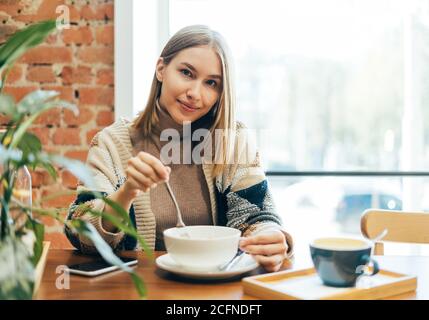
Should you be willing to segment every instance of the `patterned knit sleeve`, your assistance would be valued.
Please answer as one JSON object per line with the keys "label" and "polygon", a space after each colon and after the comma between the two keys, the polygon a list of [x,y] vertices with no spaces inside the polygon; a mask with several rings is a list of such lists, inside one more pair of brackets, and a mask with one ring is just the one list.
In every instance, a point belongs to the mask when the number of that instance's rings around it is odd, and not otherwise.
{"label": "patterned knit sleeve", "polygon": [[[94,210],[102,212],[105,207],[105,203],[100,199],[95,199],[90,191],[97,191],[105,195],[111,194],[123,184],[123,179],[116,171],[108,144],[103,139],[100,131],[93,139],[90,146],[86,163],[92,174],[94,183],[97,190],[90,190],[80,182],[77,188],[77,198],[70,206],[68,211],[67,220],[80,219],[85,220],[91,223],[103,238],[113,249],[117,249],[123,242],[125,233],[121,232],[114,233],[106,231],[103,227],[101,218],[84,211],[84,207],[89,207]],[[98,252],[90,239],[75,233],[71,229],[66,226],[64,232],[73,246],[82,252],[90,254]]]}
{"label": "patterned knit sleeve", "polygon": [[277,214],[274,203],[266,176],[262,167],[259,154],[251,140],[246,129],[242,124],[238,124],[236,143],[235,147],[236,151],[235,163],[229,166],[228,170],[223,175],[221,185],[217,185],[223,199],[227,226],[238,228],[243,232],[243,236],[253,235],[274,230],[279,230],[284,234],[288,245],[288,254],[292,254],[293,243],[292,238],[288,232],[284,228],[281,217]]}

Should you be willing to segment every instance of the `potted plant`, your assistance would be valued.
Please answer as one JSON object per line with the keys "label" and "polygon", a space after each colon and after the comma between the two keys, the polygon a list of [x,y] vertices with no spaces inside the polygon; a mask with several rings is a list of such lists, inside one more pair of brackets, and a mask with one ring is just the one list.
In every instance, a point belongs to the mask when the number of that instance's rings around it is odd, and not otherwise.
{"label": "potted plant", "polygon": [[[27,167],[33,169],[41,167],[47,170],[52,177],[56,179],[56,171],[54,165],[62,166],[71,172],[80,180],[89,186],[92,186],[91,175],[85,165],[79,161],[44,152],[39,139],[27,130],[40,114],[52,108],[59,107],[70,109],[77,115],[78,111],[77,106],[58,99],[59,92],[38,90],[32,92],[16,103],[12,97],[2,93],[8,72],[19,57],[29,49],[43,42],[46,37],[56,29],[56,21],[44,21],[29,26],[15,33],[0,48],[0,112],[7,117],[9,122],[0,134],[0,290],[0,299],[32,299],[36,284],[36,268],[40,272],[40,263],[43,251],[44,225],[32,213],[50,216],[92,240],[99,254],[108,262],[129,273],[141,298],[145,297],[146,293],[143,281],[132,269],[124,265],[92,225],[83,220],[64,221],[58,209],[46,209],[24,201],[19,196],[18,186],[20,173],[25,172]],[[135,238],[151,257],[151,252],[131,222],[127,212],[119,205],[94,191],[94,197],[102,199],[118,213],[121,218],[91,209],[82,205],[85,211],[93,215],[102,216],[127,234]],[[12,213],[18,211],[18,215]]]}

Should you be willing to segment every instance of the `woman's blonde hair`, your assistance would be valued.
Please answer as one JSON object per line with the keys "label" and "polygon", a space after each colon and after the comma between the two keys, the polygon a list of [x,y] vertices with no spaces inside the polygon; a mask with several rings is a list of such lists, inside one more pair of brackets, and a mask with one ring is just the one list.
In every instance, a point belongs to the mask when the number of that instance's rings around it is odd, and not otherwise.
{"label": "woman's blonde hair", "polygon": [[[222,153],[212,156],[219,160],[213,161],[214,165],[212,175],[215,177],[223,173],[227,164],[231,161],[233,155],[235,135],[235,94],[233,82],[233,73],[232,60],[228,46],[222,35],[215,31],[204,25],[193,25],[181,29],[177,33],[173,35],[165,46],[160,55],[163,59],[164,64],[168,65],[180,51],[188,48],[200,46],[208,46],[216,51],[220,59],[222,68],[222,86],[221,93],[218,100],[214,106],[214,120],[210,129],[212,136],[212,141],[214,141],[214,132],[218,129],[222,130],[222,138],[221,146],[217,146],[216,151]],[[145,109],[138,115],[133,124],[135,128],[141,129],[143,136],[148,137],[158,122],[156,110],[156,100],[160,97],[162,83],[157,78],[155,72],[153,79],[147,103]]]}

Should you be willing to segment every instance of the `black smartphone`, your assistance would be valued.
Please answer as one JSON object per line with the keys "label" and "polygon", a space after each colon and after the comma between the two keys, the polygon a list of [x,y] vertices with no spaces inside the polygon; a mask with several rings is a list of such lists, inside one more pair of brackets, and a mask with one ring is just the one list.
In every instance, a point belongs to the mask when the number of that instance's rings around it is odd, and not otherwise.
{"label": "black smartphone", "polygon": [[[113,271],[117,270],[120,268],[110,264],[102,259],[96,259],[98,260],[83,263],[75,264],[67,266],[67,271],[73,274],[75,274],[92,277],[107,273]],[[138,260],[135,258],[119,257],[124,263],[125,265],[130,266],[137,264]]]}

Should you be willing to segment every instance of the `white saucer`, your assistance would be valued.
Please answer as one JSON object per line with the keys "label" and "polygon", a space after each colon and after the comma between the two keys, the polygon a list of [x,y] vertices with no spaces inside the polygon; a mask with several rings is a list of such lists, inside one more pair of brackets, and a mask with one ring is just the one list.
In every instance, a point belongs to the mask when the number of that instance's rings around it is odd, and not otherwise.
{"label": "white saucer", "polygon": [[171,257],[168,253],[161,256],[156,259],[156,264],[160,269],[171,272],[178,275],[183,276],[194,279],[221,279],[230,278],[250,271],[256,269],[259,265],[250,255],[246,254],[241,258],[239,262],[228,271],[210,270],[205,271],[195,270],[190,270],[176,263]]}

